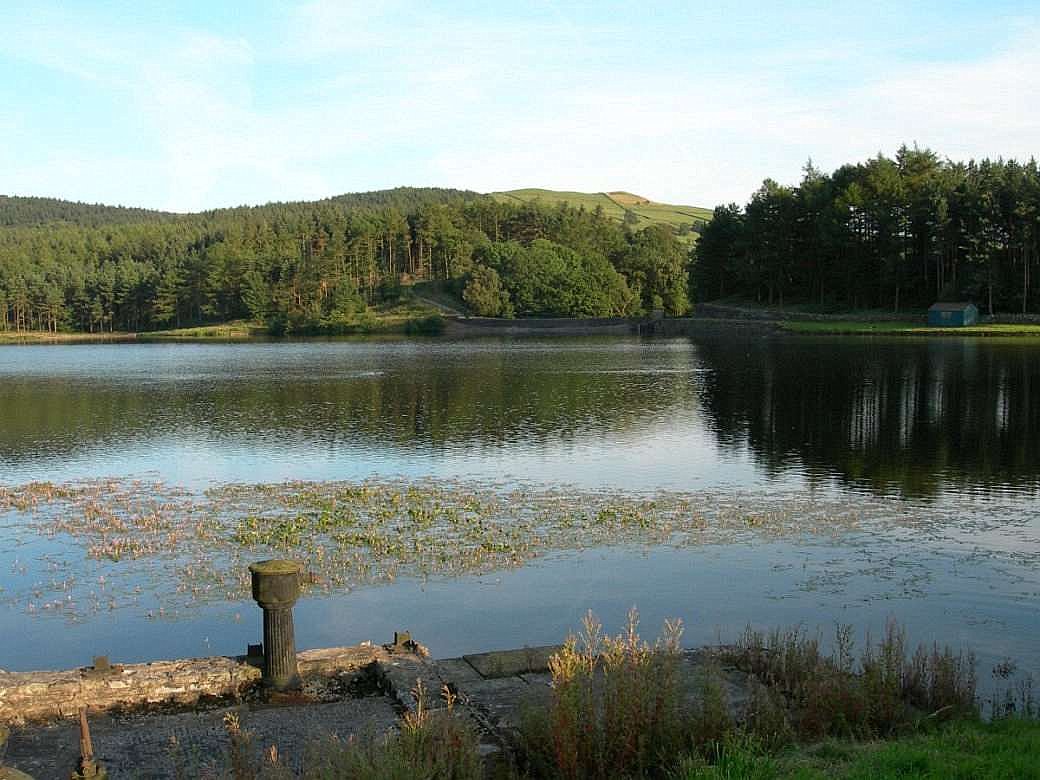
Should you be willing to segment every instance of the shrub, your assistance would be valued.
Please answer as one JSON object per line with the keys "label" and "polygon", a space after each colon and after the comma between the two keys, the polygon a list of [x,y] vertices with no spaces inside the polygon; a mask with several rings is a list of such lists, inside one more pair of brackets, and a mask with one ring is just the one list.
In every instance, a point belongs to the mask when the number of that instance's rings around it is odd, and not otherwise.
{"label": "shrub", "polygon": [[764,747],[770,749],[776,749],[790,744],[795,737],[784,696],[775,688],[766,686],[751,677],[749,699],[745,715],[744,730]]}
{"label": "shrub", "polygon": [[544,719],[526,718],[522,730],[522,748],[528,771],[543,776],[577,779],[659,776],[688,745],[689,723],[683,712],[679,674],[681,623],[666,622],[664,636],[653,647],[640,639],[637,631],[638,616],[634,609],[630,612],[627,630],[615,637],[602,636],[601,626],[589,612],[580,637],[570,636],[561,650],[550,659],[554,696]]}
{"label": "shrub", "polygon": [[884,636],[875,645],[868,637],[858,663],[854,660],[851,628],[839,625],[831,655],[822,654],[818,638],[810,637],[800,628],[763,634],[748,629],[731,653],[731,661],[783,697],[791,713],[791,726],[799,738],[814,739],[829,735],[863,737],[886,736],[911,727],[921,716],[938,720],[977,715],[975,665],[974,656],[945,649],[919,647],[912,656],[908,656],[905,632],[895,621],[888,622]]}
{"label": "shrub", "polygon": [[477,265],[470,273],[462,294],[463,299],[473,312],[479,316],[492,317],[504,317],[508,318],[513,316],[513,307],[508,292],[502,285],[500,277],[496,270],[483,265]]}
{"label": "shrub", "polygon": [[728,694],[723,682],[717,661],[712,660],[704,669],[699,680],[699,698],[691,714],[692,737],[695,745],[703,752],[714,752],[734,731],[736,726],[730,713],[730,704]]}
{"label": "shrub", "polygon": [[359,739],[355,737],[345,740],[331,737],[312,746],[303,776],[304,780],[331,780],[336,777],[357,780],[479,780],[483,775],[483,767],[475,735],[456,714],[444,709],[427,715],[421,724],[403,724],[401,732],[381,739]]}
{"label": "shrub", "polygon": [[434,314],[426,317],[412,319],[408,321],[405,326],[405,333],[412,335],[439,335],[443,333],[444,329],[444,318],[439,314]]}

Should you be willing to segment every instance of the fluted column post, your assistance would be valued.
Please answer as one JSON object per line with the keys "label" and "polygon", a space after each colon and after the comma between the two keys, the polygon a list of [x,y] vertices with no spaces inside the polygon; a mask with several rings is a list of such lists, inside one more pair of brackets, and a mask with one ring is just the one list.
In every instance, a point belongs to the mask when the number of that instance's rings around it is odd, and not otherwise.
{"label": "fluted column post", "polygon": [[298,598],[302,566],[295,561],[283,560],[266,560],[248,566],[252,576],[252,595],[263,611],[264,670],[263,681],[265,685],[276,690],[286,690],[299,685],[292,609]]}

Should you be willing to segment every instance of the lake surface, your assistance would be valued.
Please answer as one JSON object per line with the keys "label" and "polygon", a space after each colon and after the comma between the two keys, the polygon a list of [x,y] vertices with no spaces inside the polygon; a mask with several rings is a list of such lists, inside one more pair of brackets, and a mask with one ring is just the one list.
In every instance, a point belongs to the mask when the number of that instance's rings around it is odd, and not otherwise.
{"label": "lake surface", "polygon": [[[0,348],[0,486],[106,479],[160,481],[192,495],[230,483],[281,483],[287,480],[483,483],[588,496],[607,490],[650,499],[667,494],[687,503],[736,501],[757,517],[783,502],[789,520],[768,531],[682,543],[653,534],[545,550],[514,565],[461,576],[412,576],[405,566],[390,578],[306,597],[297,608],[297,635],[301,647],[388,640],[394,630],[409,629],[438,656],[559,641],[591,607],[610,629],[618,629],[628,608],[638,604],[649,636],[671,615],[685,618],[687,644],[733,639],[748,622],[764,627],[799,623],[828,635],[838,621],[878,634],[890,616],[904,622],[915,640],[969,645],[980,655],[980,677],[1005,656],[1040,674],[1040,344],[1028,341],[976,339],[845,339],[736,333],[671,340],[624,338],[30,346]],[[239,591],[191,605],[165,602],[161,587],[185,561],[167,556],[147,570],[140,562],[91,558],[81,537],[36,524],[42,509],[23,506],[0,513],[0,668],[17,669],[78,665],[103,652],[120,661],[242,651],[259,633],[259,611]],[[122,576],[135,582],[135,595],[108,609],[78,610],[64,606]],[[799,527],[794,506],[825,516],[856,515],[857,521]]]}

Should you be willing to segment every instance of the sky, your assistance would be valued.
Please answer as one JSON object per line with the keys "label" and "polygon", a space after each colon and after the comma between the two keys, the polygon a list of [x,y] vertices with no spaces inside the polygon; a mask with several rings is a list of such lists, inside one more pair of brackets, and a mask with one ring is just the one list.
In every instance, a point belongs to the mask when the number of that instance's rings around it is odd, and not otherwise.
{"label": "sky", "polygon": [[529,186],[592,192],[626,190],[660,201],[706,206],[745,201],[766,177],[796,184],[808,159],[826,171],[916,142],[954,160],[1001,156],[1025,160],[1040,153],[1040,2],[741,2],[446,2],[315,0],[307,2],[184,0],[179,2],[3,0],[0,4],[0,192],[184,211],[283,200],[305,200],[396,186],[446,186],[488,192]]}

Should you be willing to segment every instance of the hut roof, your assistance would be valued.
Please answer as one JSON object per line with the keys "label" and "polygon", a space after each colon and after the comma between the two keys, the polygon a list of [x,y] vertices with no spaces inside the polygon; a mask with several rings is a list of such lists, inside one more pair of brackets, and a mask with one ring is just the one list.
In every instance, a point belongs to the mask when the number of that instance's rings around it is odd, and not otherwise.
{"label": "hut roof", "polygon": [[929,311],[962,311],[975,304],[968,302],[954,302],[946,303],[940,302],[932,305],[929,309]]}

